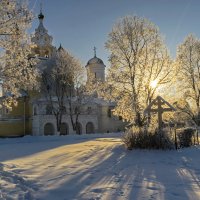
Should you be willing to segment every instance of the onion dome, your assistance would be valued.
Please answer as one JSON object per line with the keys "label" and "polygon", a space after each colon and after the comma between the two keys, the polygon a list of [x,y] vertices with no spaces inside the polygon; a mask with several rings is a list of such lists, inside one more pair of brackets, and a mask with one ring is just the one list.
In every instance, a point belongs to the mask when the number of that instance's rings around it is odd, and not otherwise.
{"label": "onion dome", "polygon": [[39,15],[38,14],[38,19],[41,20],[45,19],[44,18],[44,16],[41,11]]}
{"label": "onion dome", "polygon": [[104,64],[102,60],[99,58],[95,56],[96,57],[94,57],[87,62],[87,65],[94,64]]}

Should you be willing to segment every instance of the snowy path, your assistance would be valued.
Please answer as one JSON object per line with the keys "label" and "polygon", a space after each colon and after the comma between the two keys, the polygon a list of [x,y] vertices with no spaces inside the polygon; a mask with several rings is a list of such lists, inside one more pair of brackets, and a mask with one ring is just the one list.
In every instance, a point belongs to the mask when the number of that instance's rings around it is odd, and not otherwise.
{"label": "snowy path", "polygon": [[0,140],[0,200],[6,199],[34,200],[32,199],[45,200],[141,200],[200,200],[200,147],[191,148],[178,151],[147,151],[143,150],[127,151],[122,147],[121,140],[117,137],[108,138],[110,135],[94,136],[42,137],[33,138],[29,137],[14,139]]}

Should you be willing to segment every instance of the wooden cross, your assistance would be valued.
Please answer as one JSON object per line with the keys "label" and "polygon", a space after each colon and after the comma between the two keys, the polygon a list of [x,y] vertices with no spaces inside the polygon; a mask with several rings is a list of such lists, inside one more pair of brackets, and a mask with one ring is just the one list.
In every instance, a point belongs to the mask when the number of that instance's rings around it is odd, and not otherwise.
{"label": "wooden cross", "polygon": [[[158,113],[158,127],[160,131],[162,128],[162,123],[163,125],[162,118],[162,114],[165,112],[176,111],[176,109],[160,96],[157,96],[156,99],[153,100],[147,107],[144,111],[144,114],[146,114],[150,115],[151,112]],[[156,106],[156,108],[151,108],[154,106]],[[166,107],[163,107],[164,106]]]}

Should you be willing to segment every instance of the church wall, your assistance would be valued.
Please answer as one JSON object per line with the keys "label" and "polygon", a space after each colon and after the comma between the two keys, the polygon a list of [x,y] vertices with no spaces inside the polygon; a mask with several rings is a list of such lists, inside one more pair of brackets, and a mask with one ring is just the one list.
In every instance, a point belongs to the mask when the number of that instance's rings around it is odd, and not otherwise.
{"label": "church wall", "polygon": [[[24,100],[25,99],[22,98],[18,99],[18,103],[15,107],[14,104],[11,109],[11,110],[8,111],[10,112],[3,114],[7,117],[16,117],[23,116],[24,114]],[[26,116],[29,116],[30,112],[29,107],[29,100],[30,99],[26,98],[25,107],[25,112]]]}
{"label": "church wall", "polygon": [[103,133],[110,132],[116,132],[123,131],[126,124],[126,123],[121,120],[116,116],[114,116],[111,112],[111,117],[108,116],[108,112],[109,106],[103,106],[99,108],[99,132]]}
{"label": "church wall", "polygon": [[[29,100],[27,97],[24,105],[24,98],[20,98],[19,100],[18,98],[18,102],[17,106],[13,106],[11,109],[11,110],[4,107],[3,108],[2,114],[0,118],[0,137],[21,136],[25,134],[31,134],[31,126],[32,126],[30,118],[30,107]],[[24,106],[25,108],[25,112],[26,120],[24,123]],[[25,128],[25,132],[24,130]]]}
{"label": "church wall", "polygon": [[105,81],[105,70],[103,66],[98,64],[91,64],[90,66],[89,64],[87,71],[88,69],[88,78],[90,73],[94,75],[95,78],[95,72],[96,74],[96,78],[101,80],[104,81]]}
{"label": "church wall", "polygon": [[[53,125],[55,131],[54,134],[55,136],[57,133],[56,128],[56,120],[54,115],[36,115],[34,116],[33,117],[32,130],[32,134],[35,135],[44,135],[44,128],[45,124],[50,123]],[[86,134],[86,125],[88,122],[92,122],[93,123],[95,132],[99,131],[98,130],[98,119],[96,115],[80,115],[79,118],[79,123],[81,124],[82,128],[82,134]],[[75,133],[77,132],[73,131],[73,128],[70,120],[70,116],[68,115],[64,115],[63,118],[62,123],[67,123],[69,130],[69,134],[77,134]]]}
{"label": "church wall", "polygon": [[22,120],[18,121],[20,120],[15,121],[11,120],[7,120],[3,121],[0,121],[0,137],[18,136],[22,136],[24,132],[24,124]]}

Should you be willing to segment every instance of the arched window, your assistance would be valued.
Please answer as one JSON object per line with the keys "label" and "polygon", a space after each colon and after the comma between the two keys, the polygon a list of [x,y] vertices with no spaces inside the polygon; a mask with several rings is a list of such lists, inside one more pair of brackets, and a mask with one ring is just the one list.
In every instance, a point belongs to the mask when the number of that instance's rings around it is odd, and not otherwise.
{"label": "arched window", "polygon": [[123,119],[122,116],[119,116],[118,119],[121,120]]}
{"label": "arched window", "polygon": [[61,109],[62,113],[63,114],[67,114],[66,107],[64,105]]}
{"label": "arched window", "polygon": [[94,126],[92,122],[88,122],[86,125],[86,133],[89,134],[94,133]]}
{"label": "arched window", "polygon": [[53,113],[53,109],[51,105],[47,105],[46,108],[46,114],[48,115],[52,115]]}
{"label": "arched window", "polygon": [[112,112],[114,108],[114,106],[109,106],[107,112],[107,116],[110,118],[112,118]]}
{"label": "arched window", "polygon": [[49,51],[46,51],[45,54],[45,58],[49,58]]}
{"label": "arched window", "polygon": [[92,113],[92,109],[89,105],[89,107],[87,107],[87,114],[91,114]]}
{"label": "arched window", "polygon": [[33,115],[37,115],[37,107],[34,107],[33,111]]}
{"label": "arched window", "polygon": [[54,127],[52,123],[46,123],[44,127],[44,135],[54,135]]}
{"label": "arched window", "polygon": [[112,116],[112,112],[111,108],[108,108],[107,115],[110,119]]}
{"label": "arched window", "polygon": [[5,114],[9,114],[10,110],[7,108],[5,108]]}

